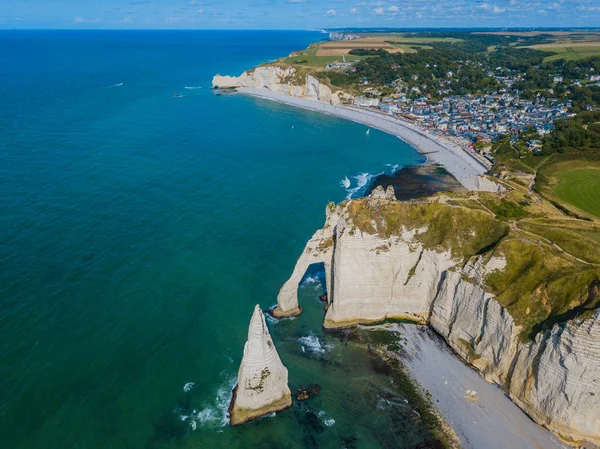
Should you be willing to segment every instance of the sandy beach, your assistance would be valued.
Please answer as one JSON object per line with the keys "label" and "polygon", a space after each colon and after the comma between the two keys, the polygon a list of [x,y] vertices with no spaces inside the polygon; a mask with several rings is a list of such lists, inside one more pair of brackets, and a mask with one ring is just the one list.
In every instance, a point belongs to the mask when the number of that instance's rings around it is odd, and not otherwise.
{"label": "sandy beach", "polygon": [[[400,358],[406,368],[422,387],[431,393],[433,402],[444,417],[457,433],[465,449],[493,449],[508,448],[531,449],[568,449],[568,445],[559,441],[556,436],[533,421],[504,394],[499,387],[482,379],[477,372],[461,362],[442,339],[429,328],[414,325],[394,324],[386,329],[399,331],[406,338]],[[476,392],[472,397],[466,391]]]}
{"label": "sandy beach", "polygon": [[349,106],[333,105],[313,100],[289,96],[266,89],[248,88],[238,88],[237,91],[243,94],[260,97],[303,108],[344,118],[389,133],[398,137],[413,146],[421,153],[426,155],[429,161],[442,164],[464,187],[470,190],[479,190],[478,176],[486,172],[487,168],[479,161],[459,147],[430,133],[426,132],[411,124],[391,116]]}

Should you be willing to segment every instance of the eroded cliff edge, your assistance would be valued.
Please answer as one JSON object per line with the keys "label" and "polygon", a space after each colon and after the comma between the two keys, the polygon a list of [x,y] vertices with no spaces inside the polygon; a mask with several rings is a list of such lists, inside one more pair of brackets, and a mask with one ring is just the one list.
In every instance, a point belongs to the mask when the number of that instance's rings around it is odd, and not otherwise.
{"label": "eroded cliff edge", "polygon": [[216,75],[212,81],[213,88],[227,89],[248,88],[263,88],[275,92],[295,97],[311,99],[330,104],[346,104],[351,103],[353,99],[352,95],[335,88],[319,80],[309,73],[293,67],[277,66],[260,66],[252,70],[245,71],[238,77]]}
{"label": "eroded cliff edge", "polygon": [[328,306],[324,327],[333,328],[380,321],[389,318],[410,318],[430,324],[463,359],[472,365],[488,380],[502,386],[510,397],[536,421],[568,440],[600,445],[600,313],[598,306],[600,271],[596,266],[577,261],[545,242],[528,238],[512,224],[502,221],[479,201],[468,197],[462,202],[441,196],[417,204],[395,201],[392,191],[378,190],[373,197],[328,206],[325,226],[316,232],[305,248],[290,279],[281,289],[275,314],[281,316],[298,313],[297,287],[308,267],[315,263],[324,263],[328,293]]}

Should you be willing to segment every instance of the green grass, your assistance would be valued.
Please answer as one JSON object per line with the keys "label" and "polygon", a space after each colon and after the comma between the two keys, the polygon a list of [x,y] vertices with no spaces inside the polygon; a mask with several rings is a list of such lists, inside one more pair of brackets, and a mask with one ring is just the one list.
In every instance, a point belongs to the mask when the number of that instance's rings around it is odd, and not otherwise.
{"label": "green grass", "polygon": [[416,234],[415,239],[421,242],[425,249],[435,249],[439,251],[450,250],[454,258],[463,258],[475,255],[498,242],[507,232],[507,226],[485,212],[463,208],[457,209],[444,204],[433,203],[413,205],[397,202],[372,206],[365,200],[353,200],[348,207],[349,216],[352,220],[353,225],[362,231],[371,234],[376,234],[384,238],[401,235],[404,229],[411,230],[418,229],[423,231]]}
{"label": "green grass", "polygon": [[[588,262],[600,264],[600,234],[591,232],[589,236],[575,230],[562,228],[551,225],[543,225],[534,223],[524,222],[518,226],[524,230],[534,233],[543,237],[552,242],[554,242],[568,253]],[[591,234],[597,234],[594,239]]]}
{"label": "green grass", "polygon": [[409,44],[421,44],[434,43],[447,42],[454,43],[463,42],[463,39],[448,37],[402,37],[400,38],[394,38],[394,43]]}
{"label": "green grass", "polygon": [[580,169],[556,173],[555,176],[561,180],[553,189],[556,196],[561,200],[595,216],[600,217],[600,170],[590,169]]}
{"label": "green grass", "polygon": [[427,45],[409,44],[394,42],[390,41],[389,44],[396,48],[400,48],[405,53],[416,53],[421,49],[432,49],[432,47]]}
{"label": "green grass", "polygon": [[549,245],[541,245],[522,239],[508,238],[495,251],[506,258],[507,263],[505,269],[487,274],[486,283],[491,292],[496,295],[496,300],[509,311],[518,326],[522,326],[521,339],[526,342],[532,339],[542,330],[551,328],[553,324],[567,321],[578,315],[595,310],[600,304],[600,295],[590,294],[591,286],[600,285],[600,270],[572,260]]}
{"label": "green grass", "polygon": [[578,60],[600,55],[600,45],[596,46],[570,46],[567,44],[563,46],[535,48],[542,51],[554,53],[554,55],[545,58],[544,62],[554,61],[559,59],[572,60]]}
{"label": "green grass", "polygon": [[506,200],[497,201],[493,200],[481,200],[482,204],[496,214],[499,219],[504,220],[517,220],[529,216],[526,210],[518,204],[514,202]]}
{"label": "green grass", "polygon": [[[321,69],[326,67],[328,64],[342,61],[342,56],[326,56],[304,55],[295,56],[286,58],[283,62],[286,64],[303,66],[304,67],[308,67]],[[347,62],[353,62],[365,58],[365,56],[347,55],[345,58]]]}

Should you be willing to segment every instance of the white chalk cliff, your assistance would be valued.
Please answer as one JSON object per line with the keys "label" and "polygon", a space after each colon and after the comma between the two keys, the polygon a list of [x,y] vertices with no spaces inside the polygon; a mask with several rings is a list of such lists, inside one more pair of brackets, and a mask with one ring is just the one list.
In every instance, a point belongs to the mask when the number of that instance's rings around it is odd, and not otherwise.
{"label": "white chalk cliff", "polygon": [[216,75],[213,79],[212,84],[213,88],[227,89],[248,88],[259,88],[266,89],[283,94],[301,98],[311,99],[331,104],[339,104],[351,102],[354,97],[340,90],[333,91],[330,87],[309,74],[304,75],[300,75],[294,67],[283,68],[278,66],[261,66],[245,72],[238,77]]}
{"label": "white chalk cliff", "polygon": [[290,407],[292,403],[290,390],[288,386],[288,372],[280,359],[266,324],[265,319],[260,307],[256,305],[251,320],[248,333],[248,339],[244,348],[243,358],[239,369],[237,382],[229,409],[231,425],[237,425],[286,408]]}
{"label": "white chalk cliff", "polygon": [[[277,310],[279,317],[298,312],[297,290],[299,281],[312,263],[324,263],[328,297],[328,307],[324,324],[325,328],[337,328],[360,323],[376,322],[388,318],[411,318],[428,324],[444,337],[449,345],[488,380],[502,386],[510,397],[538,423],[571,441],[600,445],[600,309],[593,317],[583,320],[571,320],[539,333],[532,342],[522,342],[519,337],[521,329],[506,310],[486,291],[484,277],[489,273],[507,268],[505,260],[500,257],[471,256],[466,264],[446,246],[434,247],[426,240],[427,225],[420,227],[415,219],[393,235],[377,228],[385,225],[385,218],[371,221],[368,232],[361,231],[355,222],[359,216],[353,208],[357,205],[351,200],[338,206],[328,205],[325,227],[316,232],[305,248],[291,276],[279,293]],[[468,221],[459,238],[466,246],[479,239],[485,245],[476,226],[469,228]],[[394,201],[380,190],[367,201],[375,215],[381,206]],[[451,206],[435,205],[438,209]]]}

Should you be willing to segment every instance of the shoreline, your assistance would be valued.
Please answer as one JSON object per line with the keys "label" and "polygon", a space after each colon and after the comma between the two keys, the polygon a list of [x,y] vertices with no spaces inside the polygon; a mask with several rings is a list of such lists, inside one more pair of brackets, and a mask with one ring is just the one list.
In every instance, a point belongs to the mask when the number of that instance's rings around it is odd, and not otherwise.
{"label": "shoreline", "polygon": [[[562,441],[552,432],[538,424],[509,398],[500,387],[484,380],[478,372],[458,357],[444,339],[428,326],[421,327],[408,324],[394,324],[381,329],[398,332],[405,338],[401,350],[394,354],[414,380],[433,396],[434,404],[446,421],[456,433],[463,444],[464,449],[498,449],[506,447],[516,447],[526,449],[569,449],[569,445]],[[468,391],[475,393],[472,397]]]}
{"label": "shoreline", "polygon": [[487,172],[487,168],[479,161],[463,150],[455,147],[449,142],[443,140],[439,137],[423,132],[413,125],[394,117],[350,106],[328,104],[315,100],[295,97],[275,92],[265,88],[252,88],[242,87],[235,90],[242,94],[274,101],[312,111],[329,114],[371,127],[395,136],[413,147],[421,154],[426,157],[426,162],[432,162],[442,164],[467,190],[482,190],[480,176]]}

